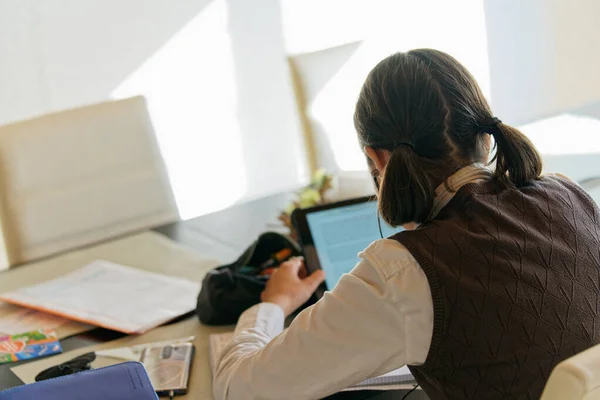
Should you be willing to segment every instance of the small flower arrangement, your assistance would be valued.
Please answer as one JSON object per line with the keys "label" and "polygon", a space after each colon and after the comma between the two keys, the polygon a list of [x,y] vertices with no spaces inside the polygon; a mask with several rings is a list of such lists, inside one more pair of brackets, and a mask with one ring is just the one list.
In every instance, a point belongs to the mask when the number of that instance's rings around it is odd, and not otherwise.
{"label": "small flower arrangement", "polygon": [[278,218],[290,231],[290,237],[296,241],[298,238],[291,221],[291,215],[294,210],[298,208],[307,208],[328,203],[327,192],[332,189],[333,175],[329,174],[324,170],[320,168],[313,176],[309,185],[297,192],[297,199],[292,202],[284,211],[282,211]]}

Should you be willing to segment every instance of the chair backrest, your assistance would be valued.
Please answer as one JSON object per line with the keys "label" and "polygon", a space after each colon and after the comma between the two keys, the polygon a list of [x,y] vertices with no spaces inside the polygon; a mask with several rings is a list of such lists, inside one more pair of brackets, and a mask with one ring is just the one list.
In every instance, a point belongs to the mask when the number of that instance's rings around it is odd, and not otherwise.
{"label": "chair backrest", "polygon": [[595,346],[561,362],[553,370],[549,378],[542,395],[541,400],[585,400],[600,399],[600,345]]}
{"label": "chair backrest", "polygon": [[0,218],[4,256],[0,263],[0,269],[120,235],[173,221],[179,217],[166,170],[143,96],[128,99],[108,102],[47,115],[34,119],[0,127]]}

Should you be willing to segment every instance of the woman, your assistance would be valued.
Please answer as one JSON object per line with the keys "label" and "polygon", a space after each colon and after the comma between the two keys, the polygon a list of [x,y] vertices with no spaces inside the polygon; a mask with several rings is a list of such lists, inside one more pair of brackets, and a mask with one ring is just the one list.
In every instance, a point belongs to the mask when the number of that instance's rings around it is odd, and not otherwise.
{"label": "woman", "polygon": [[[473,77],[455,59],[442,52],[424,49],[395,54],[380,62],[369,75],[361,91],[355,111],[355,126],[377,183],[380,215],[390,226],[416,226],[387,239],[377,240],[361,253],[359,264],[316,304],[300,313],[284,333],[283,318],[304,303],[325,277],[321,272],[300,279],[301,261],[296,259],[282,266],[267,285],[260,304],[244,312],[238,323],[234,339],[222,356],[214,380],[215,397],[237,399],[321,398],[369,377],[388,372],[406,364],[431,399],[538,399],[555,364],[600,342],[600,229],[598,208],[576,184],[559,177],[541,177],[541,158],[524,134],[495,118]],[[487,169],[492,135],[495,142],[495,170]]]}

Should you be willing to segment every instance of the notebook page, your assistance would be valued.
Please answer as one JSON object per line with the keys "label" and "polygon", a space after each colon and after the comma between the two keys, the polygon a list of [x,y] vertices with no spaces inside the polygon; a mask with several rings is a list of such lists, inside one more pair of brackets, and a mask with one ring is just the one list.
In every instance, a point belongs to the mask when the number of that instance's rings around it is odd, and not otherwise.
{"label": "notebook page", "polygon": [[410,382],[415,380],[410,371],[406,365],[400,368],[383,375],[365,380],[353,386],[384,385],[405,382]]}

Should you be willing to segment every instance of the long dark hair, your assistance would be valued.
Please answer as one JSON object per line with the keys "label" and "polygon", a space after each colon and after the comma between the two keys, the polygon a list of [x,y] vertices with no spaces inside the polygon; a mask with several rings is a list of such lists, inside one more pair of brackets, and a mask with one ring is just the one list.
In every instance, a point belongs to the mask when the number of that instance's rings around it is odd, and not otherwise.
{"label": "long dark hair", "polygon": [[435,187],[457,170],[475,162],[486,162],[490,151],[490,141],[486,134],[491,134],[495,140],[495,178],[504,184],[515,187],[522,187],[539,178],[542,168],[541,158],[532,143],[518,130],[496,119],[474,78],[457,60],[445,53],[430,49],[420,49],[402,53],[396,53],[383,60],[371,71],[362,88],[355,110],[354,121],[361,145],[391,151],[391,157],[384,171],[378,197],[381,216],[389,225],[396,226],[411,222],[425,222],[432,207]]}

